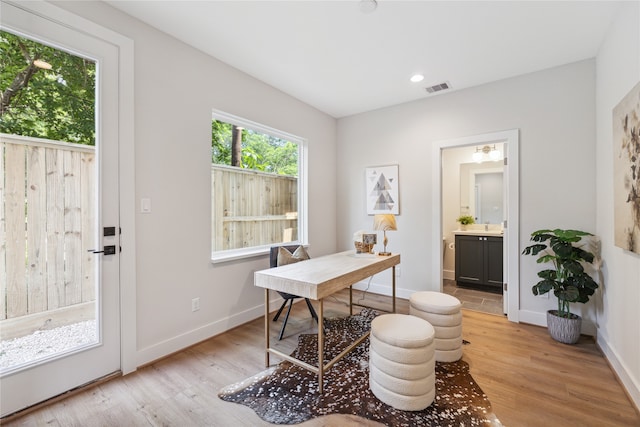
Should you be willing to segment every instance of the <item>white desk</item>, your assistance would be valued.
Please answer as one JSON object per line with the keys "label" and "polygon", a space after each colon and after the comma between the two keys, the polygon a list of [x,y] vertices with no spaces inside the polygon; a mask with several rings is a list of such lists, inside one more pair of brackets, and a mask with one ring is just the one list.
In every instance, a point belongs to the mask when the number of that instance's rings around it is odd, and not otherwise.
{"label": "white desk", "polygon": [[[270,366],[269,357],[271,353],[311,371],[318,375],[320,393],[323,392],[323,374],[343,357],[368,337],[368,332],[358,339],[332,360],[325,364],[323,354],[324,347],[323,324],[323,299],[362,280],[387,269],[392,267],[392,311],[396,312],[396,291],[395,268],[400,262],[400,254],[395,254],[388,256],[356,255],[354,251],[346,251],[274,268],[254,272],[254,285],[265,289],[265,365]],[[269,316],[269,290],[285,292],[318,301],[318,368],[270,347]],[[350,312],[352,312],[352,300],[350,296]]]}

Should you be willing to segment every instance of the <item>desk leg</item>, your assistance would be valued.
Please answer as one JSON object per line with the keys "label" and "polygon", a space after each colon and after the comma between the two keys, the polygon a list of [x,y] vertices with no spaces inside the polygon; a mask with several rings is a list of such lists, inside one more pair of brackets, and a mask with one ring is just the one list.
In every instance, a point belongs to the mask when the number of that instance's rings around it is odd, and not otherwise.
{"label": "desk leg", "polygon": [[392,268],[392,309],[393,313],[396,313],[396,268],[395,264]]}
{"label": "desk leg", "polygon": [[318,346],[318,369],[319,393],[323,395],[323,385],[324,367],[323,352],[324,348],[323,323],[323,299],[319,299],[318,322],[318,340],[317,338]]}
{"label": "desk leg", "polygon": [[352,284],[349,288],[349,301],[350,315],[353,315],[353,305],[352,300],[353,302],[352,288]]}
{"label": "desk leg", "polygon": [[265,325],[265,366],[269,368],[270,362],[269,353],[270,341],[269,336],[270,338],[270,333],[269,310],[269,289],[265,288],[265,319],[264,317]]}

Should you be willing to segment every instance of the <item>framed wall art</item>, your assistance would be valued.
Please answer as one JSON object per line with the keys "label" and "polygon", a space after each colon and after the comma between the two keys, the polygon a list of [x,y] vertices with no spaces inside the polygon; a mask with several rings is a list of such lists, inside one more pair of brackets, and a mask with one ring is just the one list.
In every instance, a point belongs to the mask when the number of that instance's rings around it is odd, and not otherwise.
{"label": "framed wall art", "polygon": [[399,215],[399,198],[398,165],[390,165],[388,166],[366,167],[365,172],[366,188],[367,214],[372,215],[385,213]]}
{"label": "framed wall art", "polygon": [[613,110],[614,186],[614,237],[615,245],[629,251],[640,254],[640,83],[638,83],[620,102]]}

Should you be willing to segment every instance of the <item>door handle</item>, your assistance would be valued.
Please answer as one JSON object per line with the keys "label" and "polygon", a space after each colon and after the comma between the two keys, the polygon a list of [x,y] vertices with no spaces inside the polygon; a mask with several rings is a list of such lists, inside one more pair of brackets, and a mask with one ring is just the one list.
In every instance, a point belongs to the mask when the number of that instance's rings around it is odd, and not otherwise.
{"label": "door handle", "polygon": [[104,250],[99,250],[91,249],[87,251],[95,254],[102,253],[105,255],[115,255],[116,253],[116,246],[114,245],[107,245],[109,246],[104,246]]}

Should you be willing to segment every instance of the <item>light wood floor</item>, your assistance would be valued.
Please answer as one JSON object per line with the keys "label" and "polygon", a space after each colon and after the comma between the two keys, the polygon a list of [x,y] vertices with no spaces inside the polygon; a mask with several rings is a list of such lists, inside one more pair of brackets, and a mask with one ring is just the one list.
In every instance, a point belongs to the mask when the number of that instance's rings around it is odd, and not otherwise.
{"label": "light wood floor", "polygon": [[[506,426],[640,426],[640,417],[592,339],[583,336],[578,344],[571,346],[560,344],[550,339],[545,328],[509,322],[502,316],[463,310],[463,338],[470,343],[464,347],[463,359],[469,363],[472,375],[490,399],[496,414]],[[7,426],[29,425],[78,426],[269,426],[244,406],[218,400],[217,393],[222,387],[249,377],[264,369],[264,331],[262,318],[246,324],[143,368],[132,374],[112,380],[2,423]],[[291,351],[295,345],[297,332],[311,332],[315,327],[304,304],[295,304],[284,339],[279,344],[282,351]],[[304,426],[367,426],[380,425],[355,417],[331,416],[305,422]],[[348,293],[344,292],[325,302],[325,316],[347,314]],[[388,298],[368,294],[363,302],[368,304],[388,302]],[[398,312],[408,313],[407,300],[398,300]],[[277,326],[272,339],[277,340]]]}

